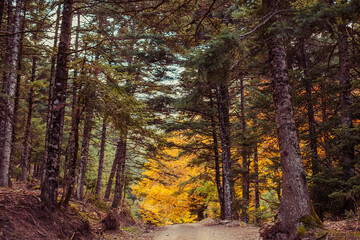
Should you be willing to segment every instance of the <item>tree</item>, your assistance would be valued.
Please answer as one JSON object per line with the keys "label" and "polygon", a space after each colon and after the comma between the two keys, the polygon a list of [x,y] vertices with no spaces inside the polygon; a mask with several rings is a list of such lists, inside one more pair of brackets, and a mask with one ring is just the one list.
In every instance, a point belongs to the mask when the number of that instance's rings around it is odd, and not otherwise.
{"label": "tree", "polygon": [[[12,118],[14,114],[14,101],[16,82],[16,77],[17,61],[19,52],[20,30],[20,16],[22,0],[17,0],[16,5],[14,21],[14,34],[12,44],[12,48],[9,62],[10,66],[8,81],[4,83],[4,87],[7,94],[8,95],[5,99],[3,106],[5,109],[4,119],[2,120],[3,125],[1,127],[3,130],[3,135],[1,141],[1,145],[2,149],[0,157],[0,187],[8,187],[8,176],[10,156],[11,149],[12,127]],[[13,3],[9,2],[10,6]]]}
{"label": "tree", "polygon": [[57,58],[57,67],[55,76],[54,93],[51,105],[51,112],[49,130],[48,146],[46,150],[48,153],[46,162],[45,177],[41,189],[41,198],[45,205],[47,207],[51,210],[55,210],[57,203],[57,192],[58,184],[59,164],[60,144],[60,140],[62,133],[62,121],[64,112],[66,96],[65,94],[67,83],[68,71],[67,73],[68,52],[71,36],[71,30],[72,10],[73,0],[65,0],[63,4],[63,8],[61,29],[59,46]]}
{"label": "tree", "polygon": [[[28,112],[26,124],[25,134],[23,142],[23,150],[21,162],[21,165],[22,171],[20,180],[25,181],[26,179],[28,168],[30,157],[29,159],[29,154],[30,140],[31,140],[30,136],[32,120],[33,110],[33,106],[34,90],[32,86],[31,86],[29,91],[28,98]],[[36,66],[37,58],[33,56],[32,70],[31,83],[33,83],[35,79],[36,75]]]}
{"label": "tree", "polygon": [[79,201],[83,199],[83,192],[85,180],[85,176],[87,168],[89,149],[90,140],[91,136],[91,132],[93,123],[93,113],[92,109],[87,109],[86,113],[84,114],[86,115],[84,121],[84,128],[82,146],[80,161],[79,172],[77,184],[76,197]]}
{"label": "tree", "polygon": [[[280,156],[282,171],[282,194],[277,225],[274,226],[277,230],[274,236],[263,235],[264,239],[296,239],[299,220],[311,214],[311,206],[305,173],[300,152],[299,142],[297,134],[291,98],[288,70],[286,59],[286,53],[284,45],[284,37],[275,35],[279,33],[273,31],[267,43],[272,81],[273,95],[275,106],[275,119],[278,137],[278,141],[280,152]],[[275,0],[263,1],[263,6],[266,12],[273,12],[284,7],[285,3],[280,3]],[[282,22],[281,16],[276,16],[275,21]]]}
{"label": "tree", "polygon": [[102,127],[101,142],[99,158],[98,174],[97,178],[96,187],[96,195],[99,200],[100,198],[101,186],[102,182],[103,166],[104,162],[104,158],[106,142],[106,135],[107,125],[107,121],[106,117],[104,117]]}

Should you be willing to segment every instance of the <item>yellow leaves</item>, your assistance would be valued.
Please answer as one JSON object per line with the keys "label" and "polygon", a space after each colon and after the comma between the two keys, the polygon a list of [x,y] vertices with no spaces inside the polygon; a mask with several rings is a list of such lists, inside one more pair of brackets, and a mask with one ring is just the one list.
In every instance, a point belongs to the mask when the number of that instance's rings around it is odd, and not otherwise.
{"label": "yellow leaves", "polygon": [[[179,157],[180,150],[176,148],[169,148],[164,150],[154,159],[148,159],[148,161],[145,165],[145,170],[143,173],[144,178],[136,185],[132,186],[133,193],[140,197],[143,197],[140,207],[140,212],[144,220],[156,224],[185,223],[194,221],[198,216],[191,214],[191,205],[194,201],[191,201],[188,193],[190,189],[194,187],[195,183],[186,184],[185,186],[181,183],[185,182],[200,171],[198,168],[192,166],[191,168],[187,166],[192,157]],[[180,144],[183,140],[179,137],[174,137],[169,139],[176,144]]]}

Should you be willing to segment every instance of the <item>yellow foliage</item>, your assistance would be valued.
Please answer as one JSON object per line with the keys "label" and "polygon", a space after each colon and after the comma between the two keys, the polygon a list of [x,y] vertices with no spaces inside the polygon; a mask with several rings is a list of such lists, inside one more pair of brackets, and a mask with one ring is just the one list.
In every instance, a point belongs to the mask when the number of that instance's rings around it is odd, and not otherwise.
{"label": "yellow foliage", "polygon": [[[148,159],[148,161],[145,165],[145,171],[142,173],[144,177],[138,184],[132,186],[133,193],[140,197],[143,197],[140,207],[140,212],[144,220],[156,224],[184,223],[193,222],[198,216],[191,214],[191,204],[199,200],[192,196],[191,201],[188,192],[190,189],[195,187],[196,183],[190,183],[185,186],[182,184],[197,174],[200,170],[195,166],[188,167],[188,164],[192,157],[179,157],[180,150],[176,148],[172,148],[170,149],[166,149],[154,159]],[[174,143],[179,144],[183,141],[180,136],[169,139]]]}

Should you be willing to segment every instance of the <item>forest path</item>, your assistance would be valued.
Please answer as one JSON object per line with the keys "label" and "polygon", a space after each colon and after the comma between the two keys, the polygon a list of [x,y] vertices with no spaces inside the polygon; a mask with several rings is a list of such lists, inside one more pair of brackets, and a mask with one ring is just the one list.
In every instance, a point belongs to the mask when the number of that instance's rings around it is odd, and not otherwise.
{"label": "forest path", "polygon": [[173,225],[165,226],[160,230],[154,233],[153,240],[225,240],[259,240],[259,228],[248,226],[243,227],[239,226],[230,227],[225,225],[206,225],[199,223],[193,223],[189,224],[177,224]]}

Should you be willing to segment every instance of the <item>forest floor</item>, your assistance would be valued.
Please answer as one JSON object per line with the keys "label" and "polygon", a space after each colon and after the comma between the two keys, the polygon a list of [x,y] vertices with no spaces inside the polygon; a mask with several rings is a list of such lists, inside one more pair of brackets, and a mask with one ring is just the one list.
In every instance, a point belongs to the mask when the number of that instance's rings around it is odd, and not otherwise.
{"label": "forest floor", "polygon": [[225,240],[257,240],[260,238],[259,233],[259,228],[236,221],[232,222],[219,222],[212,219],[204,219],[206,220],[197,223],[181,224],[177,224],[160,227],[155,231],[151,233],[144,234],[141,239],[148,240],[146,239],[161,240]]}
{"label": "forest floor", "polygon": [[[197,223],[185,224],[177,224],[165,226],[156,226],[146,225],[138,221],[133,219],[129,211],[120,209],[119,214],[120,230],[106,230],[102,221],[106,216],[110,210],[106,203],[92,199],[87,199],[84,201],[72,201],[67,208],[63,208],[53,213],[48,212],[43,206],[39,198],[40,192],[36,183],[23,183],[15,182],[13,188],[0,188],[0,240],[7,240],[24,239],[22,240],[45,239],[52,240],[52,239],[81,240],[89,239],[108,240],[112,239],[123,240],[217,240],[225,239],[228,240],[246,240],[259,239],[259,228],[237,221],[229,222],[210,219],[206,219]],[[315,239],[321,236],[325,237],[321,239],[342,240],[360,240],[360,222],[354,218],[350,220],[334,221],[325,221],[324,225],[326,229],[315,230],[311,239]]]}

